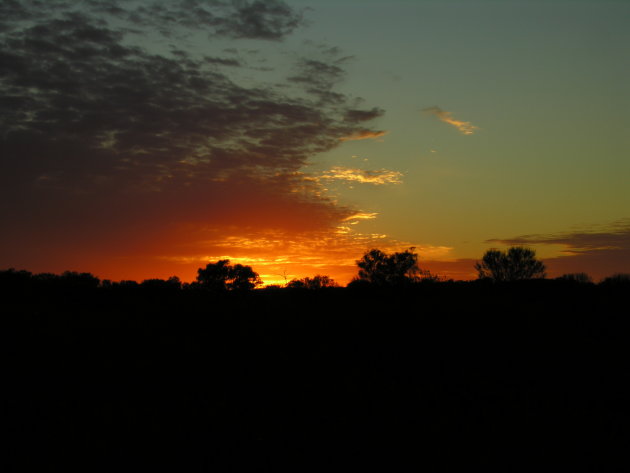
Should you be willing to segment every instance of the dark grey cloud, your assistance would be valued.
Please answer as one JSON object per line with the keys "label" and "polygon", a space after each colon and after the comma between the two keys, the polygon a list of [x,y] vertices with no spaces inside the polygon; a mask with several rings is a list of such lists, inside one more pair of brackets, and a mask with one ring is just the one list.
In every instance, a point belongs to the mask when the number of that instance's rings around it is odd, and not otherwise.
{"label": "dark grey cloud", "polygon": [[225,36],[233,38],[280,40],[302,24],[302,13],[296,11],[280,0],[234,0],[230,1],[210,0],[181,0],[130,2],[94,0],[90,3],[97,11],[110,14],[129,21],[137,26],[144,27],[150,26],[157,29],[166,36],[171,36],[173,26],[203,29],[211,36]]}
{"label": "dark grey cloud", "polygon": [[0,3],[0,32],[4,31],[9,28],[9,19],[16,20],[25,20],[31,17],[31,13],[19,0],[6,0]]}
{"label": "dark grey cloud", "polygon": [[335,64],[312,59],[302,59],[299,64],[299,73],[289,78],[290,81],[306,84],[312,87],[320,89],[331,89],[335,84],[341,80],[345,73],[343,69]]}
{"label": "dark grey cloud", "polygon": [[[243,225],[243,219],[263,215],[272,222],[274,206],[299,215],[318,214],[317,223],[335,222],[346,211],[328,201],[301,180],[297,171],[314,155],[340,145],[340,139],[365,129],[363,122],[382,114],[378,109],[360,110],[354,101],[333,89],[344,73],[339,65],[309,58],[299,60],[293,79],[284,83],[243,85],[230,74],[241,69],[242,59],[221,56],[222,44],[213,56],[213,36],[279,40],[299,24],[300,16],[281,1],[208,1],[132,2],[95,0],[79,3],[60,1],[13,0],[2,2],[0,21],[0,193],[0,219],[16,223],[10,233],[16,243],[26,232],[41,233],[66,224],[68,229],[89,228],[84,235],[92,239],[97,223],[111,228],[161,213],[165,220],[213,220],[218,224]],[[202,49],[205,56],[187,48],[187,42],[178,40],[189,27],[207,31],[210,38]],[[165,36],[174,46],[159,54],[142,45]]]}
{"label": "dark grey cloud", "polygon": [[584,230],[543,235],[539,234],[521,236],[509,239],[494,239],[486,241],[489,243],[498,243],[512,245],[537,244],[551,244],[562,245],[566,247],[568,252],[575,253],[580,253],[606,249],[610,250],[621,249],[626,249],[630,250],[630,219],[623,219],[606,226],[593,226]]}
{"label": "dark grey cloud", "polygon": [[630,272],[630,219],[623,219],[609,225],[601,226],[594,226],[581,230],[543,235],[539,234],[531,235],[525,235],[507,239],[496,239],[488,240],[487,243],[496,243],[508,245],[560,245],[564,247],[564,255],[555,258],[551,258],[545,261],[555,276],[566,273],[587,272],[597,279],[619,272]]}
{"label": "dark grey cloud", "polygon": [[239,60],[231,58],[211,57],[206,56],[204,59],[207,63],[225,66],[238,67],[243,65]]}
{"label": "dark grey cloud", "polygon": [[334,91],[334,87],[343,79],[345,72],[342,68],[331,61],[325,61],[314,59],[303,58],[298,63],[296,69],[296,73],[288,78],[289,81],[298,84],[304,88],[306,92],[319,99],[321,103],[338,103],[344,101],[344,95]]}
{"label": "dark grey cloud", "polygon": [[89,11],[100,16],[107,15],[128,23],[128,27],[143,28],[149,27],[168,37],[182,35],[195,29],[201,29],[211,36],[222,36],[234,38],[281,40],[302,24],[302,13],[291,8],[282,0],[144,0],[89,0],[82,2],[74,2],[66,0],[4,0],[0,6],[0,29],[5,30],[16,26],[11,24],[16,21],[41,19],[43,11],[48,15],[63,14],[71,10]]}
{"label": "dark grey cloud", "polygon": [[252,2],[242,1],[233,1],[234,11],[218,25],[217,32],[240,38],[250,38],[279,39],[290,33],[302,23],[302,15],[295,12],[282,1],[274,0],[256,0]]}
{"label": "dark grey cloud", "polygon": [[383,115],[385,110],[378,108],[374,108],[370,110],[352,109],[347,110],[344,117],[345,121],[353,123],[358,123],[375,119]]}
{"label": "dark grey cloud", "polygon": [[[241,87],[210,65],[239,65],[235,60],[211,57],[195,60],[180,51],[172,57],[155,55],[124,43],[124,33],[113,29],[84,13],[70,12],[60,18],[55,18],[3,35],[0,53],[0,75],[3,87],[1,124],[4,148],[8,155],[32,156],[25,160],[14,160],[6,176],[36,171],[40,174],[22,177],[34,179],[44,176],[84,173],[83,177],[104,177],[106,173],[122,174],[163,175],[167,166],[169,172],[185,174],[194,168],[194,174],[208,176],[232,168],[255,167],[291,171],[300,167],[308,156],[335,146],[339,138],[353,131],[344,120],[348,116],[358,117],[361,111],[352,110],[342,117],[337,110],[323,108],[306,98],[290,98],[270,89]],[[307,74],[300,79],[307,84],[307,92],[314,88],[333,94],[340,104],[346,97],[331,91],[333,79],[343,74],[339,67],[305,60],[301,63]],[[46,148],[45,156],[34,151],[36,147]]]}

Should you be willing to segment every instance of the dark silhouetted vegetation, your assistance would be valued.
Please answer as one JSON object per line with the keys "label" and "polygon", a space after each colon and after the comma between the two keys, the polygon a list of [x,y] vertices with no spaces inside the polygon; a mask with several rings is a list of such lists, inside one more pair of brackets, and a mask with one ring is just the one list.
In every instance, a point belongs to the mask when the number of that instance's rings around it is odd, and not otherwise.
{"label": "dark silhouetted vegetation", "polygon": [[593,284],[592,278],[586,273],[580,272],[582,273],[572,273],[564,274],[555,279],[568,282],[579,284]]}
{"label": "dark silhouetted vegetation", "polygon": [[402,252],[398,252],[391,254],[385,253],[377,249],[372,249],[365,253],[361,259],[356,262],[359,269],[358,276],[358,280],[378,286],[388,287],[403,286],[418,281],[421,273],[418,263],[418,255],[413,252],[414,248],[411,248]]}
{"label": "dark silhouetted vegetation", "polygon": [[331,278],[327,276],[320,275],[316,275],[313,277],[307,277],[299,279],[294,279],[288,282],[287,285],[288,288],[299,289],[304,289],[315,290],[325,288],[336,287],[340,286]]}
{"label": "dark silhouetted vegetation", "polygon": [[542,278],[546,277],[545,266],[540,260],[536,259],[535,251],[522,247],[511,247],[505,252],[494,249],[488,250],[484,255],[481,261],[475,264],[475,268],[478,272],[479,279],[490,279],[497,282],[506,282]]}
{"label": "dark silhouetted vegetation", "polygon": [[245,266],[240,264],[230,265],[228,260],[221,260],[215,263],[210,263],[204,268],[200,268],[198,271],[197,281],[200,287],[214,291],[237,290],[250,290],[262,284],[258,274],[249,266]]}
{"label": "dark silhouetted vegetation", "polygon": [[600,284],[606,286],[630,287],[630,274],[624,273],[618,273],[603,279]]}
{"label": "dark silhouetted vegetation", "polygon": [[[359,268],[381,285],[367,278],[349,288],[330,287],[330,278],[318,276],[301,280],[306,289],[313,280],[318,291],[276,287],[238,291],[228,262],[213,263],[200,270],[199,282],[181,284],[178,279],[110,282],[85,273],[39,274],[16,270],[0,271],[0,306],[2,313],[4,428],[7,433],[4,471],[113,471],[123,469],[166,471],[301,472],[514,471],[619,471],[619,452],[626,452],[630,366],[629,277],[617,276],[592,285],[584,277],[520,280],[496,284],[486,280],[421,282],[408,249],[400,264],[387,263],[390,255],[369,252],[373,261],[387,262]],[[256,277],[244,269],[245,289],[251,289]],[[382,273],[404,280],[399,287]]]}

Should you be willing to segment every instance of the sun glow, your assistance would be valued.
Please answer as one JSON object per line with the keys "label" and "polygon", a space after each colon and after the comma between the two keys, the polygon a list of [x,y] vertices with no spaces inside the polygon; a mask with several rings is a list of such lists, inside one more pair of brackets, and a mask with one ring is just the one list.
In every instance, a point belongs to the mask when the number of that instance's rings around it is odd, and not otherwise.
{"label": "sun glow", "polygon": [[[186,272],[185,280],[192,280],[197,269],[208,263],[228,258],[232,264],[241,264],[250,266],[259,274],[265,285],[276,284],[282,285],[294,278],[312,277],[317,274],[328,275],[342,285],[347,284],[357,274],[356,261],[370,248],[378,248],[386,252],[401,251],[410,247],[415,247],[422,260],[448,258],[452,248],[444,246],[420,245],[393,240],[384,234],[362,233],[354,231],[354,227],[343,226],[334,231],[288,235],[275,232],[261,232],[256,235],[245,237],[234,236],[215,240],[205,240],[199,245],[207,250],[181,255],[164,255],[161,259]],[[374,218],[374,214],[360,213],[350,217],[357,219],[367,219]]]}

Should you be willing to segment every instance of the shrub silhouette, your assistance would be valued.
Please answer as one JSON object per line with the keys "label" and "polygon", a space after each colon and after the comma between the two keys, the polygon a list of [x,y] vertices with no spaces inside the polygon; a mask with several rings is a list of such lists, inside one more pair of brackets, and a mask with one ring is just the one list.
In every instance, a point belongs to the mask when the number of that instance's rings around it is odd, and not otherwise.
{"label": "shrub silhouette", "polygon": [[23,270],[16,270],[13,268],[8,269],[0,271],[0,287],[5,290],[9,291],[25,287],[31,284],[32,279],[33,275],[31,272]]}
{"label": "shrub silhouette", "polygon": [[531,279],[543,278],[546,276],[545,269],[545,265],[540,261],[536,259],[535,251],[524,247],[511,247],[505,252],[495,249],[490,249],[484,255],[481,261],[475,264],[475,268],[478,272],[479,279],[489,279],[499,282],[506,282]]}
{"label": "shrub silhouette", "polygon": [[327,287],[338,287],[338,285],[333,279],[328,276],[322,275],[317,275],[312,278],[307,277],[300,279],[294,279],[290,281],[287,285],[288,288],[301,288],[306,289],[315,290]]}
{"label": "shrub silhouette", "polygon": [[583,272],[579,273],[570,273],[559,276],[556,280],[565,282],[569,282],[579,284],[592,284],[594,280],[586,273]]}
{"label": "shrub silhouette", "polygon": [[606,286],[613,286],[617,287],[626,286],[630,287],[630,274],[624,273],[618,273],[611,276],[604,278],[600,283],[601,285]]}
{"label": "shrub silhouette", "polygon": [[142,288],[150,290],[159,291],[173,291],[180,290],[182,286],[180,279],[176,276],[171,276],[168,280],[158,279],[155,278],[151,279],[145,279],[140,285]]}
{"label": "shrub silhouette", "polygon": [[212,263],[207,264],[205,268],[199,268],[198,271],[197,281],[200,286],[213,291],[240,290],[250,290],[263,283],[257,273],[249,266],[245,266],[240,264],[230,265],[228,259]]}
{"label": "shrub silhouette", "polygon": [[61,283],[67,287],[82,288],[89,288],[93,289],[97,288],[100,284],[100,279],[90,273],[80,273],[72,271],[65,271],[59,278]]}
{"label": "shrub silhouette", "polygon": [[356,261],[358,268],[359,266],[358,280],[363,281],[379,286],[400,286],[419,281],[422,272],[418,266],[418,258],[417,254],[413,252],[414,248],[410,248],[402,252],[398,252],[391,254],[387,254],[377,249],[373,249],[366,252],[360,260]]}

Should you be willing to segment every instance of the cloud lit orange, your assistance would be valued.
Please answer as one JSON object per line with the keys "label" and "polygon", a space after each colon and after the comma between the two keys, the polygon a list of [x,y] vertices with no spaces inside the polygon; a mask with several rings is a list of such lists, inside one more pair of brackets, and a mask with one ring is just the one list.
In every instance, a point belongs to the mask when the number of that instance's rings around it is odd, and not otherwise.
{"label": "cloud lit orange", "polygon": [[378,170],[365,170],[336,166],[327,171],[324,171],[319,179],[332,180],[353,181],[361,183],[377,185],[394,184],[400,184],[403,175],[401,172],[384,169]]}
{"label": "cloud lit orange", "polygon": [[443,122],[453,126],[457,128],[462,134],[468,135],[472,135],[479,128],[475,126],[470,122],[458,120],[453,117],[451,113],[443,110],[439,107],[433,106],[423,109],[424,113],[425,112],[433,115]]}
{"label": "cloud lit orange", "polygon": [[380,131],[362,130],[360,131],[340,138],[340,141],[353,141],[371,139],[375,139],[380,138],[384,136],[389,132],[385,131]]}

